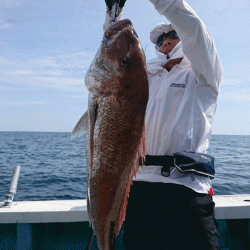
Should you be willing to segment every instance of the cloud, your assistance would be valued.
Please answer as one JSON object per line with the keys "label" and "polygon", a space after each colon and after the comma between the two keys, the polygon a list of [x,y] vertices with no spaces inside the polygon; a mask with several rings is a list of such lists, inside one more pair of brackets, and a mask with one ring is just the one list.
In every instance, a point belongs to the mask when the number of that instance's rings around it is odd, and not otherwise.
{"label": "cloud", "polygon": [[39,1],[17,0],[1,0],[0,7],[0,12],[2,27],[6,27],[6,25],[18,24],[22,23],[33,22],[37,20],[42,20],[42,16],[46,13],[46,9],[50,8],[52,4],[48,1]]}
{"label": "cloud", "polygon": [[18,19],[22,19],[20,14],[21,14],[18,10],[22,4],[22,0],[17,0],[13,1],[9,0],[2,0],[0,4],[0,21],[1,25],[0,26],[0,30],[3,30],[8,29],[12,27],[12,23],[17,22]]}
{"label": "cloud", "polygon": [[10,76],[15,76],[26,75],[30,75],[35,74],[35,72],[28,70],[18,70],[14,71],[7,71],[3,73]]}
{"label": "cloud", "polygon": [[242,81],[235,79],[223,79],[222,81],[222,85],[240,85],[238,84],[242,83]]}
{"label": "cloud", "polygon": [[221,86],[219,96],[219,100],[222,100],[234,102],[249,102],[250,100],[250,86],[249,81],[234,79],[224,79]]}
{"label": "cloud", "polygon": [[4,105],[19,106],[35,105],[47,104],[46,103],[46,102],[29,101],[15,101],[17,102],[9,101],[1,101],[1,104]]}
{"label": "cloud", "polygon": [[93,57],[93,53],[77,52],[75,53],[52,56],[46,56],[39,58],[33,58],[29,59],[23,58],[23,60],[12,59],[6,58],[0,58],[0,68],[1,80],[0,85],[9,85],[13,84],[16,85],[29,86],[35,88],[57,88],[63,90],[76,90],[76,87],[82,87],[84,84],[84,78]]}
{"label": "cloud", "polygon": [[219,99],[222,100],[237,102],[250,102],[250,89],[241,89],[239,90],[227,92],[221,92],[219,96]]}
{"label": "cloud", "polygon": [[7,29],[8,29],[12,26],[9,24],[4,24],[2,20],[0,18],[0,24],[1,22],[0,29],[0,30]]}
{"label": "cloud", "polygon": [[23,1],[24,0],[1,0],[1,8],[5,9],[8,8],[13,8],[21,5]]}

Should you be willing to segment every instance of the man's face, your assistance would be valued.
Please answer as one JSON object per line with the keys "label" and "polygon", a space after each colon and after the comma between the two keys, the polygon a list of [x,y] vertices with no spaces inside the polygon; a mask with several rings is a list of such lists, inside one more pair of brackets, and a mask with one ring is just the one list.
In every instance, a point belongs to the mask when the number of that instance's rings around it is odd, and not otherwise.
{"label": "man's face", "polygon": [[169,55],[169,54],[173,49],[180,41],[180,38],[174,38],[170,36],[167,36],[167,37],[161,46],[160,45],[159,51],[162,53],[167,55],[168,57]]}

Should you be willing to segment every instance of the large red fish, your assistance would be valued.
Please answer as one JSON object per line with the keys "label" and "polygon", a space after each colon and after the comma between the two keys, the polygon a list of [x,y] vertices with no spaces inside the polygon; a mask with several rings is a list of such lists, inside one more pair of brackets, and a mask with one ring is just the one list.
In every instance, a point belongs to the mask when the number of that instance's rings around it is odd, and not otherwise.
{"label": "large red fish", "polygon": [[137,173],[139,166],[139,158],[145,156],[145,129],[144,120],[148,96],[148,80],[146,68],[146,64],[144,52],[130,20],[123,20],[115,23],[106,30],[100,47],[87,73],[85,81],[89,91],[89,103],[88,110],[80,120],[73,131],[73,135],[77,136],[81,130],[87,129],[87,146],[88,183],[87,195],[88,213],[97,239],[98,245],[101,250],[108,250],[113,248],[114,239],[118,234],[124,220],[129,193],[133,178]]}

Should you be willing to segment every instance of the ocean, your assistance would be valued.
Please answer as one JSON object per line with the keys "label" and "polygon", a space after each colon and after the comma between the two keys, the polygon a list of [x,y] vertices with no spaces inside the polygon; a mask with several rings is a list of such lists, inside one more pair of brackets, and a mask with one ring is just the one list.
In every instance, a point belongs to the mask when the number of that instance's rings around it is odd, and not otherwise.
{"label": "ocean", "polygon": [[[11,177],[14,166],[19,165],[21,169],[17,192],[14,199],[16,201],[39,200],[86,199],[86,176],[85,137],[71,141],[70,139],[71,133],[35,132],[0,132],[0,202],[4,200],[4,196],[8,191]],[[214,190],[216,195],[245,194],[250,193],[250,136],[226,135],[212,135],[208,152],[215,157],[216,174],[213,183]]]}

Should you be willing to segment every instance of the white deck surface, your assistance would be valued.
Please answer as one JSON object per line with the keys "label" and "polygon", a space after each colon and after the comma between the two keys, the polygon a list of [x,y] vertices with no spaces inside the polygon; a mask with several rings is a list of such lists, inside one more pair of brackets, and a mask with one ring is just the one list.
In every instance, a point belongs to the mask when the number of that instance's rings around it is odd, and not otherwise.
{"label": "white deck surface", "polygon": [[217,219],[250,219],[250,194],[246,194],[244,195],[238,195],[214,196],[214,201],[216,205],[215,214]]}
{"label": "white deck surface", "polygon": [[53,200],[51,201],[27,201],[15,202],[9,207],[0,207],[0,223],[39,223],[62,222],[73,222],[88,221],[87,208],[86,204],[86,200]]}
{"label": "white deck surface", "polygon": [[[0,207],[0,223],[41,223],[64,222],[75,222],[88,221],[87,208],[86,204],[86,200],[53,200],[51,201],[29,201],[15,202],[9,207]],[[231,195],[229,196],[214,196],[214,200],[216,205],[216,209],[215,211],[217,219],[250,219],[250,195]]]}

